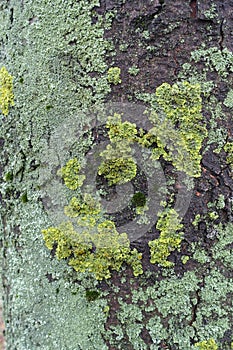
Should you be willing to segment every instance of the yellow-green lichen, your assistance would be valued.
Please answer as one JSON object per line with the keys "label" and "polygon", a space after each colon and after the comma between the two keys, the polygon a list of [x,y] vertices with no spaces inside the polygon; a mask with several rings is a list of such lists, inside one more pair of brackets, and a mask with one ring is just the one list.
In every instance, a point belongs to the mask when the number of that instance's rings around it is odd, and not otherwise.
{"label": "yellow-green lichen", "polygon": [[200,162],[202,157],[200,152],[204,138],[207,136],[207,129],[203,122],[203,117],[201,113],[202,108],[201,89],[200,84],[194,84],[184,81],[184,82],[171,85],[164,83],[156,89],[156,103],[155,108],[156,112],[151,112],[150,119],[155,126],[149,131],[157,137],[157,147],[153,151],[153,158],[158,159],[161,155],[167,160],[171,161],[176,168],[193,177],[199,177],[201,173],[201,169]]}
{"label": "yellow-green lichen", "polygon": [[109,83],[111,83],[115,85],[120,84],[121,82],[120,73],[121,75],[121,69],[118,67],[111,67],[110,69],[109,67],[107,78]]}
{"label": "yellow-green lichen", "polygon": [[209,338],[211,339],[200,341],[202,342],[195,343],[195,347],[196,347],[200,350],[217,350],[218,348],[218,347],[214,339],[213,338]]}
{"label": "yellow-green lichen", "polygon": [[125,140],[130,143],[134,142],[136,138],[137,132],[136,124],[135,123],[127,122],[129,121],[122,122],[121,115],[116,113],[115,112],[113,116],[109,116],[107,121],[106,124],[107,129],[108,127],[108,132],[109,138],[112,143],[119,142]]}
{"label": "yellow-green lichen", "polygon": [[14,102],[13,85],[13,78],[9,73],[5,67],[2,67],[0,70],[0,109],[3,115],[7,115],[9,112],[9,108],[10,106],[14,106]]}
{"label": "yellow-green lichen", "polygon": [[224,150],[227,154],[226,160],[227,162],[231,167],[232,169],[233,165],[233,142],[227,142],[224,147]]}
{"label": "yellow-green lichen", "polygon": [[58,172],[62,177],[67,187],[72,190],[76,190],[78,188],[82,186],[84,179],[85,181],[85,177],[84,175],[80,175],[79,172],[81,168],[80,164],[77,158],[75,158],[69,160],[64,167],[61,168]]}
{"label": "yellow-green lichen", "polygon": [[[103,209],[98,201],[98,199],[87,193],[83,193],[78,197],[72,197],[68,205],[64,207],[64,213],[67,217],[67,221],[62,223],[58,226],[42,230],[42,234],[48,249],[55,249],[56,256],[59,260],[64,259],[68,259],[68,263],[78,272],[88,272],[93,273],[97,280],[107,279],[111,277],[111,270],[119,271],[124,264],[128,264],[132,267],[135,277],[143,273],[141,261],[143,255],[135,249],[130,249],[130,241],[125,233],[118,233],[113,221],[105,219]],[[79,163],[77,159],[73,159],[67,163],[66,168],[62,168],[64,176],[64,180],[69,179],[65,183],[68,188],[76,189],[76,185],[79,169]],[[76,222],[71,222],[70,219],[76,219]]]}
{"label": "yellow-green lichen", "polygon": [[42,230],[43,237],[47,248],[51,250],[55,245],[56,256],[59,260],[62,259],[69,258],[69,264],[78,272],[83,272],[87,271],[93,273],[97,280],[107,279],[111,277],[111,271],[114,270],[119,271],[123,264],[126,263],[132,267],[135,276],[137,276],[143,272],[142,270],[141,261],[142,255],[135,249],[131,250],[129,241],[126,234],[119,234],[115,228],[115,224],[111,221],[106,220],[97,225],[97,232],[92,232],[88,229],[88,225],[82,233],[76,231],[72,223],[70,222],[63,223],[57,227],[51,227],[45,230]]}
{"label": "yellow-green lichen", "polygon": [[167,260],[171,252],[180,247],[182,239],[182,233],[177,232],[182,229],[183,225],[180,222],[179,216],[177,212],[173,209],[167,209],[160,213],[158,221],[156,227],[160,232],[159,238],[148,243],[150,248],[151,259],[150,260],[152,264],[157,263],[164,267],[169,267],[173,266],[173,263]]}
{"label": "yellow-green lichen", "polygon": [[137,170],[137,165],[133,158],[131,154],[131,149],[129,144],[126,140],[125,142],[119,142],[107,145],[106,149],[100,154],[103,160],[99,166],[98,170],[98,174],[104,176],[108,181],[109,185],[122,184],[130,181],[136,176]]}

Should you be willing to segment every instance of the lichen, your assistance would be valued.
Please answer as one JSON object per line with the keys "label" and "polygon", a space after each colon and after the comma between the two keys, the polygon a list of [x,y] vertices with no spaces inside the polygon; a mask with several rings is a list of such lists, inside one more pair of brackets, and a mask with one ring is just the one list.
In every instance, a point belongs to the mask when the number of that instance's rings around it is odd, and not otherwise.
{"label": "lichen", "polygon": [[[40,201],[44,189],[41,180],[41,171],[45,172],[47,181],[56,175],[56,170],[70,159],[78,156],[80,151],[78,141],[76,154],[71,156],[68,150],[61,147],[64,128],[56,141],[59,152],[53,152],[50,141],[58,128],[72,118],[75,122],[75,128],[81,130],[88,121],[79,111],[103,100],[110,90],[106,75],[107,67],[105,60],[106,51],[113,48],[104,37],[104,16],[99,16],[98,21],[93,24],[92,9],[100,4],[97,0],[73,2],[47,1],[29,0],[22,2],[5,3],[1,8],[0,17],[1,50],[0,66],[6,66],[8,71],[14,76],[14,94],[15,106],[10,110],[5,122],[1,121],[0,135],[4,140],[4,149],[0,149],[1,154],[0,161],[7,181],[1,184],[1,196],[5,204],[1,208],[1,218],[6,224],[1,223],[1,234],[3,238],[5,255],[4,262],[5,285],[4,300],[4,316],[7,326],[6,335],[8,348],[22,350],[40,349],[45,350],[58,348],[62,350],[93,349],[107,349],[102,336],[107,315],[102,311],[106,305],[105,299],[101,297],[90,303],[86,302],[85,285],[91,290],[96,288],[96,279],[90,274],[76,274],[75,280],[80,282],[74,283],[73,269],[63,260],[51,259],[50,251],[46,249],[40,230],[49,225],[53,225]],[[54,192],[58,192],[58,187],[54,186]],[[27,192],[27,203],[23,200]],[[91,71],[96,76],[89,76]],[[44,154],[48,155],[45,163]],[[21,231],[18,235],[16,227]]]}
{"label": "lichen", "polygon": [[108,73],[108,77],[107,75],[108,81],[108,82],[113,84],[116,85],[120,84],[121,82],[120,76],[121,72],[121,69],[118,67],[111,67],[110,69],[109,67]]}
{"label": "lichen", "polygon": [[76,190],[78,188],[82,185],[84,180],[85,180],[85,176],[84,175],[80,175],[79,172],[81,168],[80,164],[77,158],[73,158],[75,159],[70,159],[65,166],[61,168],[59,172],[64,181],[65,185],[70,189],[72,190]]}
{"label": "lichen", "polygon": [[196,347],[200,350],[217,350],[218,348],[217,344],[216,344],[214,339],[212,338],[211,338],[207,340],[204,340],[195,344],[195,348]]}
{"label": "lichen", "polygon": [[182,233],[178,232],[182,229],[183,225],[180,222],[179,216],[177,212],[173,209],[169,208],[160,213],[156,226],[156,228],[160,231],[160,235],[158,239],[148,242],[150,249],[151,258],[150,260],[152,264],[157,263],[162,266],[169,267],[173,266],[173,263],[167,260],[172,251],[180,247],[182,239]]}
{"label": "lichen", "polygon": [[[142,254],[135,249],[130,249],[130,241],[125,233],[118,234],[114,221],[106,220],[104,216],[104,211],[98,199],[87,193],[83,193],[78,197],[72,197],[68,205],[64,207],[64,212],[67,218],[67,222],[62,222],[58,227],[50,227],[41,231],[47,248],[54,251],[58,260],[67,259],[69,264],[78,272],[88,272],[94,274],[97,280],[107,279],[111,277],[112,270],[119,271],[124,263],[128,264],[132,267],[134,275],[137,276],[143,273],[142,264],[141,265]],[[73,171],[73,159],[65,168],[63,172],[70,174],[70,167]],[[78,161],[76,158],[75,163],[75,176],[78,176],[79,167],[77,167]],[[73,185],[73,176],[72,179],[72,187],[74,191],[77,187]],[[69,220],[77,218],[75,223]],[[71,188],[69,180],[66,185]]]}
{"label": "lichen", "polygon": [[229,142],[231,141],[227,142],[224,146],[224,150],[227,154],[226,160],[227,162],[231,167],[232,169],[233,163],[233,142]]}
{"label": "lichen", "polygon": [[[200,163],[201,159],[200,151],[205,137],[207,136],[207,131],[206,127],[202,122],[203,118],[201,112],[202,106],[201,89],[199,84],[190,84],[189,82],[183,81],[182,83],[178,83],[171,86],[167,83],[164,83],[156,89],[156,113],[151,114],[150,119],[155,126],[151,131],[152,134],[156,135],[159,141],[159,147],[154,152],[153,156],[157,159],[161,154],[167,160],[172,161],[173,165],[179,170],[185,171],[189,175],[193,177],[199,177],[201,173]],[[169,126],[169,120],[172,124],[174,129]],[[176,130],[175,125],[179,125]],[[168,153],[165,149],[165,146],[168,150]],[[166,119],[163,118],[164,114]]]}
{"label": "lichen", "polygon": [[130,181],[136,176],[137,170],[137,165],[135,161],[131,155],[131,150],[127,142],[125,143],[119,143],[111,145],[111,144],[107,146],[105,150],[101,154],[104,160],[100,164],[98,170],[98,174],[104,176],[108,181],[109,185],[122,184]]}
{"label": "lichen", "polygon": [[14,102],[13,85],[13,78],[9,73],[5,67],[2,67],[0,70],[0,109],[3,115],[7,115],[9,112],[9,108],[10,106],[14,106]]}

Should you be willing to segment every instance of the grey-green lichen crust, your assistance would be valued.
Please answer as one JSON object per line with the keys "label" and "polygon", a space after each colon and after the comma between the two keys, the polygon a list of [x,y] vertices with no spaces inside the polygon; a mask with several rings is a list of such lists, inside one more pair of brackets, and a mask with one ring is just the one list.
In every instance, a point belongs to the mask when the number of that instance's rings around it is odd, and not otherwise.
{"label": "grey-green lichen crust", "polygon": [[103,38],[104,26],[109,26],[109,20],[99,16],[93,24],[93,8],[99,5],[99,1],[52,1],[26,0],[22,2],[14,1],[0,5],[0,34],[2,46],[0,57],[0,66],[4,65],[13,76],[15,105],[6,118],[1,117],[0,136],[4,143],[4,152],[2,148],[1,160],[4,166],[3,174],[4,182],[0,190],[6,206],[1,209],[2,216],[1,229],[3,237],[4,263],[5,313],[6,333],[8,349],[26,350],[39,349],[49,350],[107,349],[102,337],[106,315],[103,311],[106,302],[102,299],[88,302],[85,297],[86,288],[95,289],[95,282],[90,276],[79,286],[68,279],[69,269],[66,265],[50,258],[48,251],[44,245],[41,230],[50,223],[38,200],[40,196],[38,165],[40,161],[39,153],[48,148],[49,138],[56,128],[68,118],[75,118],[77,128],[82,129],[84,123],[89,123],[80,115],[76,116],[79,109],[84,110],[93,104],[101,101],[110,90],[106,72],[107,68],[104,57],[111,44]]}
{"label": "grey-green lichen crust", "polygon": [[101,335],[104,331],[106,316],[103,310],[106,305],[104,298],[89,302],[86,298],[86,289],[96,289],[95,279],[90,276],[83,276],[81,285],[73,283],[72,274],[66,264],[51,258],[41,239],[40,227],[46,224],[47,220],[40,205],[29,203],[15,206],[15,217],[8,221],[8,228],[20,224],[22,235],[15,240],[8,238],[5,260],[6,260],[7,278],[10,288],[7,306],[5,310],[5,320],[7,328],[7,344],[9,349],[37,349],[52,350],[57,348],[62,349],[80,350],[85,349],[107,349]]}

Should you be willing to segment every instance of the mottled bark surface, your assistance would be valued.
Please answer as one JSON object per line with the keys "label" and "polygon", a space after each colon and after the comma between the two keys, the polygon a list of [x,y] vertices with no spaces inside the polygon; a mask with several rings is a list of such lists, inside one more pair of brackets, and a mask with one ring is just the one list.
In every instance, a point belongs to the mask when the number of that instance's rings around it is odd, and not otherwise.
{"label": "mottled bark surface", "polygon": [[[67,0],[62,4],[58,1],[9,1],[1,6],[1,47],[0,61],[14,77],[15,105],[6,118],[2,116],[0,137],[1,151],[0,171],[2,175],[1,196],[1,216],[3,263],[3,299],[8,350],[52,350],[135,349],[182,350],[195,349],[194,343],[214,338],[220,349],[231,349],[233,321],[232,314],[232,252],[233,240],[232,213],[233,189],[232,166],[227,160],[228,155],[223,146],[232,141],[233,76],[232,31],[233,1],[150,1],[108,0],[99,2],[93,1],[72,2]],[[57,168],[74,155],[80,155],[86,146],[85,139],[78,140],[77,148],[51,150],[57,130],[69,119],[75,120],[80,130],[87,131],[88,121],[76,112],[97,103],[108,102],[142,104],[143,94],[153,94],[158,86],[165,82],[172,84],[183,81],[200,84],[202,88],[203,118],[209,133],[202,146],[201,177],[195,179],[191,202],[183,219],[184,235],[180,251],[173,252],[169,259],[175,263],[174,269],[167,270],[150,263],[150,255],[147,234],[133,244],[143,255],[144,276],[135,278],[129,268],[114,274],[108,282],[97,282],[87,274],[78,277],[64,261],[56,261],[44,246],[40,230],[51,225],[51,218],[48,214],[51,202],[43,200],[44,183],[41,179],[41,170],[45,166],[48,176],[55,177]],[[162,160],[166,181],[174,180],[168,187],[167,199],[176,198],[178,186],[172,165]],[[109,86],[106,77],[110,66],[121,67],[121,84]],[[87,293],[91,289],[99,292],[95,300],[88,300]],[[149,234],[150,240],[158,237],[159,233],[154,226]],[[111,27],[105,15],[113,17]],[[129,72],[132,67],[136,68],[136,73]],[[94,135],[94,142],[99,143],[98,137]],[[59,199],[51,205],[59,206]]]}

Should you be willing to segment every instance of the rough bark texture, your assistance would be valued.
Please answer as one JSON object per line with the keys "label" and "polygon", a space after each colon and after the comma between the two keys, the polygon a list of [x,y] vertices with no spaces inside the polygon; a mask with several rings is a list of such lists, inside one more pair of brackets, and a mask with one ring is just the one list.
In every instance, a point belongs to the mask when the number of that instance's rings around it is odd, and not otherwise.
{"label": "rough bark texture", "polygon": [[[195,343],[213,338],[221,350],[231,349],[233,323],[232,312],[232,250],[233,244],[232,207],[233,195],[232,165],[227,160],[228,155],[224,146],[232,140],[233,76],[232,31],[233,1],[181,1],[177,0],[139,1],[127,0],[85,1],[17,1],[11,0],[0,6],[0,29],[1,37],[0,65],[5,66],[14,77],[15,106],[6,117],[2,116],[0,136],[1,154],[0,166],[1,178],[1,215],[3,266],[3,295],[6,335],[9,350],[47,350],[158,349],[184,350],[195,349]],[[72,137],[75,129],[67,120],[74,120],[76,129],[87,131],[89,122],[78,111],[87,109],[95,103],[108,102],[120,102],[140,104],[163,83],[174,84],[181,81],[197,82],[202,86],[203,120],[209,131],[202,148],[202,177],[195,179],[192,199],[183,220],[184,236],[180,251],[173,252],[169,259],[175,263],[174,268],[166,270],[150,263],[148,236],[144,235],[140,241],[132,243],[144,254],[143,263],[145,274],[135,279],[130,269],[115,273],[109,281],[100,283],[87,274],[78,275],[63,261],[57,261],[44,246],[41,230],[51,225],[50,207],[61,206],[59,194],[57,201],[53,196],[64,188],[53,182],[57,168],[74,155],[82,155],[83,149],[90,147],[85,139],[78,140],[75,146],[68,140],[65,145],[53,135],[61,137],[64,125],[68,125]],[[177,195],[172,165],[162,161],[166,179],[174,180],[168,192],[168,200]],[[107,80],[107,71],[110,66],[121,67],[121,84],[110,86]],[[50,182],[50,200],[45,200],[44,190],[46,186],[43,169]],[[159,232],[153,227],[150,233],[150,239],[158,238]],[[87,291],[98,291],[91,300]],[[136,68],[136,73],[129,72],[132,67]],[[98,142],[98,136],[94,136],[94,142]],[[70,134],[64,130],[65,137]]]}

